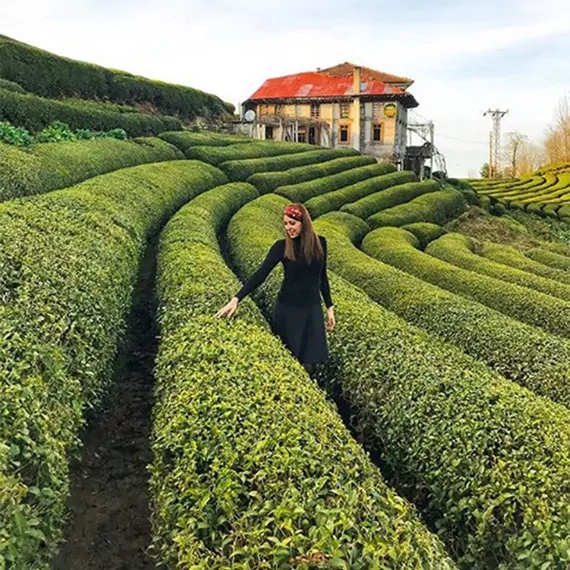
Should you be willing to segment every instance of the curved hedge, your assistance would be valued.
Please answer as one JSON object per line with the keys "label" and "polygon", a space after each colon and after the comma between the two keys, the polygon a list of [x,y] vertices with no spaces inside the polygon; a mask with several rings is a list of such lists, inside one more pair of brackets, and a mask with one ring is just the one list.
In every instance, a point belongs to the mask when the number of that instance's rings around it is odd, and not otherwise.
{"label": "curved hedge", "polygon": [[69,486],[69,461],[79,443],[79,431],[84,423],[84,411],[97,405],[110,383],[115,358],[130,307],[131,294],[138,275],[138,263],[149,237],[182,204],[201,192],[226,181],[224,174],[204,163],[178,161],[134,167],[95,178],[69,189],[0,205],[0,339],[0,552],[0,568],[45,568],[60,538]]}
{"label": "curved hedge", "polygon": [[339,210],[355,215],[360,218],[365,219],[380,211],[408,202],[414,198],[433,191],[437,190],[441,187],[438,182],[434,180],[427,180],[419,182],[411,182],[394,186],[376,193],[371,194],[353,202],[343,205]]}
{"label": "curved hedge", "polygon": [[570,284],[570,274],[566,273],[563,269],[559,269],[545,265],[526,256],[512,247],[498,244],[484,243],[481,250],[480,254],[484,257],[507,266],[511,267],[564,283]]}
{"label": "curved hedge", "polygon": [[313,165],[320,164],[329,160],[346,156],[348,157],[360,154],[355,149],[320,149],[299,153],[268,157],[231,160],[222,162],[219,166],[228,176],[232,181],[246,181],[252,176],[258,173],[281,171],[301,166]]}
{"label": "curved hedge", "polygon": [[[343,394],[351,407],[355,428],[369,447],[379,452],[392,473],[391,482],[414,497],[421,506],[425,519],[435,526],[459,560],[460,568],[471,569],[523,568],[530,570],[542,568],[548,561],[554,570],[564,570],[570,558],[566,543],[570,526],[570,491],[567,484],[570,473],[570,411],[505,380],[458,350],[434,340],[374,303],[360,291],[331,272],[331,287],[339,323],[330,337],[332,381],[342,388]],[[241,209],[229,224],[228,237],[232,257],[242,274],[249,275],[266,253],[270,243],[281,235],[281,216],[284,200],[266,195]],[[338,232],[336,219],[329,224],[325,218],[316,221],[317,230],[330,240],[329,256],[333,266],[349,275],[362,263],[347,239]],[[279,282],[273,280],[273,286],[258,292],[264,306],[270,304]]]}
{"label": "curved hedge", "polygon": [[331,211],[340,209],[344,205],[358,200],[369,195],[393,186],[417,179],[416,175],[412,172],[403,171],[405,172],[395,172],[374,177],[362,181],[339,189],[334,191],[321,194],[307,201],[305,205],[314,218]]}
{"label": "curved hedge", "polygon": [[243,160],[253,158],[263,158],[288,154],[291,154],[315,150],[315,146],[303,143],[275,142],[258,141],[247,144],[236,144],[222,147],[218,146],[199,146],[189,147],[185,152],[185,156],[190,159],[197,159],[217,166],[224,162],[232,160]]}
{"label": "curved hedge", "polygon": [[[540,394],[570,407],[570,393],[567,380],[570,374],[570,344],[565,340],[509,317],[477,302],[462,297],[424,281],[424,276],[440,272],[443,263],[416,249],[417,241],[413,235],[399,228],[382,228],[368,234],[362,242],[362,251],[381,263],[366,264],[366,271],[384,284],[382,289],[375,287],[369,289],[363,281],[362,286],[369,295],[392,311],[414,324],[423,328],[442,339],[461,348],[466,353],[486,363],[506,377]],[[347,223],[341,218],[336,220],[342,231]],[[353,248],[355,260],[364,258]],[[362,273],[362,280],[367,273]]]}
{"label": "curved hedge", "polygon": [[176,131],[170,132],[163,132],[158,135],[160,138],[175,146],[183,152],[189,148],[195,146],[226,146],[243,143],[250,143],[255,141],[255,139],[234,135],[227,135],[214,132],[204,132]]}
{"label": "curved hedge", "polygon": [[466,200],[461,192],[450,187],[443,190],[431,192],[414,199],[407,203],[398,205],[376,213],[366,219],[371,228],[377,228],[385,226],[400,226],[417,222],[428,222],[440,225],[461,215],[468,207]]}
{"label": "curved hedge", "polygon": [[427,250],[429,254],[458,267],[507,282],[512,283],[559,298],[566,301],[570,301],[570,286],[556,281],[502,265],[480,256],[474,253],[479,244],[472,238],[456,233],[450,233],[433,242]]}
{"label": "curved hedge", "polygon": [[[367,250],[371,255],[419,277],[423,280],[457,294],[474,300],[522,322],[539,327],[554,334],[570,337],[570,303],[524,287],[463,269],[445,261],[445,248],[439,247],[438,240],[430,243],[426,249],[427,258],[419,251],[415,254],[410,250],[415,248],[409,241],[408,236],[394,232],[372,232],[366,236]],[[415,263],[411,264],[404,253],[408,253]],[[398,244],[399,249],[390,250]]]}
{"label": "curved hedge", "polygon": [[388,163],[378,163],[352,169],[313,180],[305,182],[285,185],[279,187],[275,190],[275,194],[283,196],[292,202],[305,202],[319,195],[333,191],[367,179],[395,172],[396,168],[392,165]]}
{"label": "curved hedge", "polygon": [[145,163],[179,159],[184,158],[181,152],[167,143],[155,138],[141,138],[130,141],[122,141],[110,138],[84,141],[77,141],[61,143],[42,143],[25,150],[0,143],[0,201],[46,192],[71,186],[89,178],[123,168]]}
{"label": "curved hedge", "polygon": [[29,91],[45,97],[59,98],[68,97],[79,97],[85,99],[107,100],[126,104],[149,102],[165,114],[173,114],[191,118],[198,116],[213,117],[221,117],[235,110],[234,106],[223,101],[217,96],[189,87],[156,81],[103,67],[59,56],[4,36],[0,35],[0,77],[16,82]]}
{"label": "curved hedge", "polygon": [[123,113],[100,110],[75,103],[69,103],[40,97],[30,94],[23,94],[0,90],[0,120],[5,120],[17,126],[23,127],[33,132],[39,131],[55,121],[60,121],[66,123],[73,129],[87,128],[98,131],[106,131],[122,127],[131,137],[154,135],[166,130],[182,129],[182,123],[174,117],[156,116],[139,113]]}
{"label": "curved hedge", "polygon": [[161,336],[157,367],[157,404],[154,414],[153,440],[154,462],[151,481],[154,509],[155,547],[168,568],[220,569],[225,568],[385,568],[448,570],[455,568],[439,541],[421,525],[412,507],[391,490],[343,424],[335,408],[273,334],[249,298],[240,304],[237,317],[227,321],[213,318],[216,311],[240,285],[221,257],[215,235],[229,216],[257,193],[252,186],[235,184],[216,188],[188,204],[170,221],[161,237],[158,272]]}
{"label": "curved hedge", "polygon": [[530,258],[538,262],[556,269],[567,271],[570,271],[570,257],[541,248],[535,248],[526,252],[526,255]]}
{"label": "curved hedge", "polygon": [[0,90],[4,90],[9,91],[20,93],[24,93],[26,92],[24,88],[22,86],[15,82],[0,78]]}
{"label": "curved hedge", "polygon": [[281,186],[289,185],[324,178],[324,177],[371,164],[377,164],[376,158],[368,155],[360,155],[333,159],[325,162],[306,166],[302,166],[291,168],[284,172],[262,172],[254,174],[247,181],[254,185],[263,194],[272,192]]}
{"label": "curved hedge", "polygon": [[400,228],[411,233],[417,238],[419,249],[424,250],[427,245],[431,242],[447,233],[446,229],[439,225],[427,222],[416,222],[402,226]]}

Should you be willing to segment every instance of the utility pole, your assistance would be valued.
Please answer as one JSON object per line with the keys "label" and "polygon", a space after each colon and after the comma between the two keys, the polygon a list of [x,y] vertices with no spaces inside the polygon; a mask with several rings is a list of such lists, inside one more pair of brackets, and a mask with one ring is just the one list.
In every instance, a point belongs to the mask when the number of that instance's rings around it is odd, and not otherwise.
{"label": "utility pole", "polygon": [[504,111],[497,109],[493,110],[489,109],[482,116],[491,115],[493,122],[493,129],[490,134],[490,153],[489,176],[491,178],[497,177],[500,159],[501,137],[501,120],[508,112],[508,110]]}

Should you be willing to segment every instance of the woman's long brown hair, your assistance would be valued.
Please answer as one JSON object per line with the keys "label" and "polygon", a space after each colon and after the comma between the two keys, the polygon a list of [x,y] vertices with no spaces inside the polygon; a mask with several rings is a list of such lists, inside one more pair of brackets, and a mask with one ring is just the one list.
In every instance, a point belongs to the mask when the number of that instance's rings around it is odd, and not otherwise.
{"label": "woman's long brown hair", "polygon": [[293,240],[285,231],[285,257],[290,260],[294,261],[297,257],[295,251],[294,242],[300,240],[299,248],[297,250],[301,259],[309,264],[316,259],[322,259],[324,255],[322,246],[320,240],[316,234],[313,227],[312,220],[308,211],[303,204],[296,203],[294,204],[302,213],[302,223],[300,235],[296,240]]}

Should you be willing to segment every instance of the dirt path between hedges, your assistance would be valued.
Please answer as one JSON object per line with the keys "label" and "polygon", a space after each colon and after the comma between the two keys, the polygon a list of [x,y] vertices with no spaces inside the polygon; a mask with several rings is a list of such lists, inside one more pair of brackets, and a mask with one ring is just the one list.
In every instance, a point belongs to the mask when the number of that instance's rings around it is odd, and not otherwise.
{"label": "dirt path between hedges", "polygon": [[114,387],[102,409],[90,420],[82,438],[84,445],[80,464],[73,466],[71,496],[69,503],[71,514],[65,533],[65,541],[53,566],[55,570],[152,570],[156,567],[146,552],[150,543],[148,476],[147,466],[152,459],[149,441],[153,400],[153,368],[157,347],[155,328],[155,305],[154,286],[156,267],[156,240],[147,249],[140,271],[124,349],[117,362]]}

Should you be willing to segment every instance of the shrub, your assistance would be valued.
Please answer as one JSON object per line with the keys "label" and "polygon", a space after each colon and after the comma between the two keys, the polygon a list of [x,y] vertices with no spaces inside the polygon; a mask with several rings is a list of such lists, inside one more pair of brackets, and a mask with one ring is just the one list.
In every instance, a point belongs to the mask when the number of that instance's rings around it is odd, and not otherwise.
{"label": "shrub", "polygon": [[0,144],[0,201],[36,194],[40,194],[70,186],[89,178],[115,170],[146,163],[179,159],[184,157],[176,148],[159,139],[151,138],[139,138],[132,141],[123,141],[112,139],[103,139],[71,142],[63,144],[55,143],[39,144],[25,150],[6,145]]}
{"label": "shrub", "polygon": [[185,131],[162,132],[158,137],[172,144],[184,152],[189,148],[195,146],[226,146],[243,143],[251,143],[256,140],[249,137],[245,137],[233,135],[225,135],[212,132],[197,132],[199,133]]}
{"label": "shrub", "polygon": [[35,143],[35,137],[29,133],[26,128],[16,127],[7,122],[0,122],[0,143],[4,142],[12,145],[25,147]]}
{"label": "shrub", "polygon": [[179,115],[190,119],[199,116],[218,118],[234,112],[234,106],[213,95],[188,87],[155,81],[102,67],[58,56],[49,52],[18,42],[5,36],[0,36],[0,77],[16,82],[29,91],[44,97],[58,98],[71,97],[79,97],[83,99],[107,100],[118,103],[150,103],[163,113]]}
{"label": "shrub", "polygon": [[374,299],[407,320],[452,344],[459,346],[462,350],[492,367],[506,377],[540,394],[570,406],[570,394],[566,387],[570,368],[563,354],[568,354],[570,344],[565,340],[511,318],[484,305],[437,287],[438,278],[445,287],[445,279],[450,272],[449,265],[417,250],[416,237],[400,228],[382,228],[369,233],[362,242],[362,252],[384,263],[368,264],[369,268],[378,279],[384,282],[383,290],[364,288]]}
{"label": "shrub", "polygon": [[25,93],[25,89],[17,83],[4,79],[0,78],[0,89],[20,93]]}
{"label": "shrub", "polygon": [[261,141],[251,143],[246,145],[240,144],[221,147],[219,146],[201,146],[189,147],[185,152],[186,158],[201,160],[217,166],[224,162],[231,160],[242,160],[252,158],[260,158],[290,154],[315,150],[313,145],[301,143],[292,143],[270,142]]}
{"label": "shrub", "polygon": [[305,204],[311,215],[315,218],[328,212],[339,209],[346,204],[353,202],[381,190],[416,179],[416,175],[411,172],[395,172],[367,179],[331,192],[325,193],[310,199]]}
{"label": "shrub", "polygon": [[356,216],[365,219],[378,212],[409,201],[419,196],[439,189],[439,183],[433,180],[427,180],[420,182],[413,182],[397,185],[366,196],[353,202],[343,205],[340,210]]}
{"label": "shrub", "polygon": [[44,568],[60,537],[69,485],[68,461],[75,452],[86,409],[95,407],[109,387],[114,361],[123,332],[141,256],[147,240],[174,211],[193,196],[226,180],[222,172],[202,163],[179,161],[172,163],[146,165],[101,176],[69,189],[6,204],[0,210],[0,299],[0,339],[0,448],[9,454],[0,453],[0,476],[8,485],[8,496],[3,486],[0,492],[0,566],[11,568]]}
{"label": "shrub", "polygon": [[390,173],[395,172],[396,168],[392,165],[387,163],[378,163],[352,169],[310,181],[282,186],[278,187],[275,191],[276,194],[286,197],[292,202],[305,202],[312,198],[350,185],[370,178]]}
{"label": "shrub", "polygon": [[[330,336],[331,356],[329,378],[340,386],[365,445],[381,454],[383,462],[391,472],[391,483],[411,494],[421,506],[425,518],[433,525],[459,559],[461,568],[518,568],[538,569],[548,561],[552,569],[563,570],[570,558],[566,543],[570,526],[570,495],[566,483],[570,474],[570,412],[507,381],[454,348],[432,339],[374,303],[363,293],[331,273],[331,284],[339,325]],[[285,201],[266,195],[241,209],[230,222],[228,237],[232,259],[245,276],[260,262],[273,240],[281,235],[280,216]],[[325,217],[315,225],[333,246],[328,249],[333,267],[348,275],[363,274],[363,282],[371,283],[365,267],[369,263],[378,264],[357,250],[338,232],[336,220],[327,225]],[[276,290],[268,287],[256,293],[266,307]],[[383,280],[377,280],[377,288],[383,289]]]}
{"label": "shrub", "polygon": [[444,261],[479,274],[484,275],[532,289],[570,302],[570,287],[547,278],[531,274],[521,270],[508,267],[479,256],[474,252],[481,247],[473,238],[456,233],[451,233],[432,243],[432,247],[427,252]]}
{"label": "shrub", "polygon": [[368,155],[359,155],[340,158],[335,158],[321,163],[291,168],[284,172],[266,172],[254,174],[248,178],[248,182],[257,187],[261,194],[269,193],[281,186],[296,184],[309,181],[323,178],[327,176],[363,166],[371,164],[377,164],[376,158]]}
{"label": "shrub", "polygon": [[231,160],[223,162],[218,166],[227,174],[230,180],[237,181],[244,181],[256,173],[281,171],[296,167],[319,164],[331,159],[337,158],[344,155],[349,156],[359,153],[353,149],[323,149],[285,155],[259,158]]}
{"label": "shrub", "polygon": [[447,233],[446,229],[438,225],[427,222],[417,222],[402,226],[402,229],[411,233],[417,238],[419,249],[424,250],[427,245],[431,242]]}
{"label": "shrub", "polygon": [[570,258],[564,255],[546,250],[542,248],[535,248],[526,252],[526,255],[532,259],[550,267],[566,271],[570,271]]}
{"label": "shrub", "polygon": [[400,226],[416,222],[429,222],[441,225],[457,217],[467,209],[467,202],[461,193],[451,188],[430,193],[416,198],[405,204],[398,205],[368,217],[367,221],[372,228],[387,226]]}
{"label": "shrub", "polygon": [[99,110],[86,106],[49,99],[45,99],[31,94],[22,94],[0,90],[0,120],[4,120],[34,132],[40,131],[54,121],[59,121],[67,124],[73,129],[87,128],[98,131],[107,131],[117,128],[122,128],[131,136],[139,136],[152,135],[168,130],[180,129],[182,125],[180,121],[172,117],[162,116],[153,116],[140,113],[121,113]]}
{"label": "shrub", "polygon": [[157,404],[154,414],[153,439],[154,462],[151,481],[154,509],[155,545],[162,561],[171,568],[219,569],[224,568],[305,568],[330,567],[362,569],[374,567],[444,569],[454,568],[438,540],[422,527],[409,504],[395,495],[345,428],[334,407],[272,333],[249,298],[240,304],[238,317],[228,321],[213,318],[216,311],[240,285],[221,257],[215,237],[228,218],[257,193],[254,188],[243,183],[219,187],[192,201],[171,220],[161,236],[158,271],[161,335],[157,368]]}
{"label": "shrub", "polygon": [[481,250],[481,255],[498,263],[554,280],[564,283],[570,284],[570,275],[563,270],[548,266],[527,257],[512,247],[498,244],[484,243]]}

